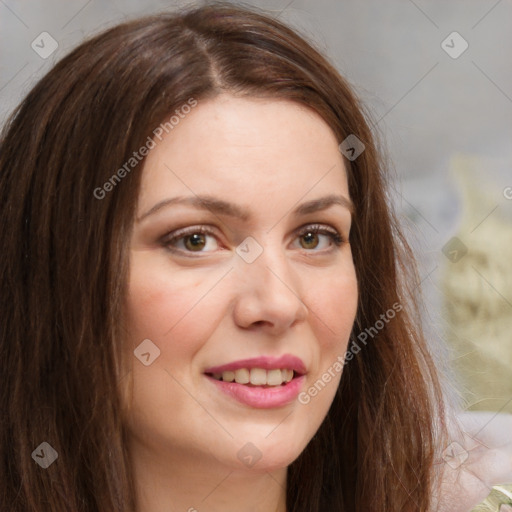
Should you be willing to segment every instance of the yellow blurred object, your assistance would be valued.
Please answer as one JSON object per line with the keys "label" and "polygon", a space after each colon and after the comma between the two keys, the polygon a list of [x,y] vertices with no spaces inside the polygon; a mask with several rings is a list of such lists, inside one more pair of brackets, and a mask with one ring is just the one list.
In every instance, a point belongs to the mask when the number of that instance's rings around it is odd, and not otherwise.
{"label": "yellow blurred object", "polygon": [[482,410],[512,412],[512,380],[510,370],[512,366],[512,222],[505,214],[512,205],[512,201],[507,201],[500,187],[491,183],[484,162],[476,157],[458,156],[452,159],[451,170],[458,188],[462,193],[463,216],[459,229],[454,238],[447,244],[453,259],[444,259],[443,277],[441,278],[446,324],[445,338],[452,349],[455,369],[463,388],[463,394],[469,410]]}
{"label": "yellow blurred object", "polygon": [[487,498],[481,503],[471,510],[471,512],[503,512],[510,509],[501,506],[503,505],[512,506],[512,484],[493,485],[492,490]]}

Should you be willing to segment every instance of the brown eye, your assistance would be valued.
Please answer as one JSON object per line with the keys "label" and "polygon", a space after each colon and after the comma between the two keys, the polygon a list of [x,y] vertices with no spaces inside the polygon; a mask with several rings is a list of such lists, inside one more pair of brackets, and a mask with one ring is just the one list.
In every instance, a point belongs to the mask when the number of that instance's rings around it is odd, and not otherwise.
{"label": "brown eye", "polygon": [[[327,226],[317,225],[310,225],[300,230],[297,234],[300,241],[300,247],[314,253],[319,252],[323,253],[325,249],[328,251],[337,247],[341,246],[344,241],[339,232],[336,230]],[[317,250],[314,250],[322,245],[322,237],[326,238],[327,245],[325,244]],[[329,239],[331,243],[328,243]]]}
{"label": "brown eye", "polygon": [[[204,226],[195,226],[197,227],[184,228],[171,233],[162,239],[162,245],[172,252],[190,256],[194,253],[198,254],[213,252],[218,248],[217,238],[213,230]],[[316,225],[309,225],[296,233],[297,240],[300,240],[300,248],[312,253],[324,253],[329,252],[342,245],[344,240],[338,231],[328,226]],[[213,249],[211,246],[213,242]]]}
{"label": "brown eye", "polygon": [[192,251],[199,251],[204,248],[206,244],[205,235],[201,233],[197,233],[183,237],[185,241],[185,247]]}
{"label": "brown eye", "polygon": [[306,249],[313,249],[317,247],[318,245],[318,234],[310,231],[307,232],[307,233],[301,236],[301,240],[305,242],[303,246]]}
{"label": "brown eye", "polygon": [[181,229],[171,233],[162,240],[162,245],[169,249],[170,251],[183,254],[198,253],[196,254],[212,252],[219,247],[218,246],[214,232],[208,228],[203,226]]}

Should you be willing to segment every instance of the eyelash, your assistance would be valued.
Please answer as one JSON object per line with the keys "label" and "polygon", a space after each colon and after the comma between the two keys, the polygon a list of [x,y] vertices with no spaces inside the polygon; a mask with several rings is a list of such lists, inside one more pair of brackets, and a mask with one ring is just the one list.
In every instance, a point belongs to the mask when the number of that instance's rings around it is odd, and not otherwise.
{"label": "eyelash", "polygon": [[[174,248],[171,246],[178,241],[194,234],[202,234],[215,236],[215,232],[207,227],[203,226],[195,226],[197,227],[192,227],[180,229],[166,235],[162,241],[163,246],[173,253],[185,254],[192,257],[202,257],[200,256],[195,256],[195,254],[207,253],[211,251],[186,251]],[[313,224],[300,228],[296,233],[296,239],[309,233],[325,235],[329,237],[336,248],[339,248],[347,240],[336,230],[323,225]],[[318,251],[314,250],[302,249],[308,252],[314,252],[325,253],[325,250]]]}

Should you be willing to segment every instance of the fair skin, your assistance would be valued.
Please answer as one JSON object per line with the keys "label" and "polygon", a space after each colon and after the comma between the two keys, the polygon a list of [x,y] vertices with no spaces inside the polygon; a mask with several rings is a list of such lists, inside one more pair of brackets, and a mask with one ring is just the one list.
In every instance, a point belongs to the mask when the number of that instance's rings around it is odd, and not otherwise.
{"label": "fair skin", "polygon": [[[133,365],[133,390],[129,399],[129,450],[134,462],[138,512],[204,511],[213,512],[286,512],[286,468],[299,456],[326,417],[341,376],[341,370],[306,404],[296,399],[276,407],[255,407],[240,402],[220,391],[204,373],[207,368],[257,356],[295,355],[305,363],[306,371],[300,390],[305,392],[345,353],[357,308],[358,289],[349,239],[352,217],[346,205],[334,204],[325,209],[298,215],[293,210],[306,202],[334,195],[350,200],[344,163],[334,134],[317,113],[289,101],[236,97],[227,94],[201,102],[149,153],[144,166],[131,247],[126,329]],[[158,203],[178,196],[193,197],[208,195],[246,209],[251,218],[243,219],[184,204],[167,205],[146,215]],[[161,354],[146,367],[132,353],[146,338],[159,348]],[[251,236],[264,251],[250,264],[235,251]],[[260,459],[252,466],[242,463],[237,454],[249,442]],[[179,228],[209,227],[210,235],[192,231],[171,242],[162,238]],[[343,241],[339,244],[321,229],[338,232]]]}

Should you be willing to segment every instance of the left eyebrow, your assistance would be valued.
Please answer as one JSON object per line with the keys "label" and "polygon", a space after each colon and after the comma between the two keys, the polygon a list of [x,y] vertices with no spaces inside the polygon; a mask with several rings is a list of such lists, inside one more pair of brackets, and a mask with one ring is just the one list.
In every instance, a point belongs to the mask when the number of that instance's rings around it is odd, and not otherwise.
{"label": "left eyebrow", "polygon": [[352,201],[346,197],[341,195],[334,195],[334,194],[302,203],[291,213],[296,216],[304,215],[327,209],[332,206],[339,205],[349,210],[349,212],[354,216],[355,207]]}
{"label": "left eyebrow", "polygon": [[[184,204],[192,206],[202,210],[207,210],[220,215],[228,216],[240,219],[244,221],[249,221],[252,217],[250,212],[246,209],[240,206],[209,195],[197,195],[195,196],[170,198],[162,201],[151,207],[148,211],[137,218],[138,222],[164,208],[176,204]],[[299,216],[325,210],[334,205],[339,205],[347,209],[353,216],[355,209],[353,202],[345,196],[332,194],[327,196],[308,201],[295,208],[291,213],[295,216]]]}

